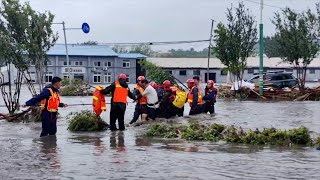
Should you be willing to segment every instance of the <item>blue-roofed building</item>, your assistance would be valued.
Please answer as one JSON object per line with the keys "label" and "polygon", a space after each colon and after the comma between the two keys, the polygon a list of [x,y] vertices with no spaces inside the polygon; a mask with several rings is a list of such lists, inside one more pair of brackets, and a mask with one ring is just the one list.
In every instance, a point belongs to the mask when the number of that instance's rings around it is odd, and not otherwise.
{"label": "blue-roofed building", "polygon": [[[106,84],[114,82],[119,74],[123,73],[127,75],[127,81],[130,83],[136,83],[137,77],[144,74],[140,67],[138,63],[140,59],[145,59],[147,56],[137,53],[123,53],[119,54],[112,50],[109,46],[103,45],[68,45],[69,63],[69,69],[68,69],[66,57],[66,50],[64,44],[57,44],[49,50],[47,54],[49,59],[48,66],[46,73],[44,78],[46,82],[50,82],[54,76],[58,76],[62,78],[68,78],[69,70],[71,78],[81,79],[91,84]],[[33,81],[37,81],[35,74],[35,69],[32,64],[29,70]]]}

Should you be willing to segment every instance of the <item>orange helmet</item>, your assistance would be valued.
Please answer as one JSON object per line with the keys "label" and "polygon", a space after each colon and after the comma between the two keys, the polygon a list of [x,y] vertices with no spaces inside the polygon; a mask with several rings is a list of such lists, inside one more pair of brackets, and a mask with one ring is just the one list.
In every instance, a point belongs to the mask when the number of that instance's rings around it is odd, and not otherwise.
{"label": "orange helmet", "polygon": [[145,77],[144,76],[140,76],[136,79],[139,81],[145,80]]}
{"label": "orange helmet", "polygon": [[214,81],[213,80],[209,80],[208,79],[207,84],[214,85]]}
{"label": "orange helmet", "polygon": [[194,80],[193,79],[189,79],[185,82],[190,83],[194,83]]}
{"label": "orange helmet", "polygon": [[171,82],[169,80],[165,80],[163,83],[164,87],[168,87],[171,86]]}
{"label": "orange helmet", "polygon": [[126,78],[127,78],[125,74],[120,74],[118,77],[118,79],[121,79],[126,80]]}

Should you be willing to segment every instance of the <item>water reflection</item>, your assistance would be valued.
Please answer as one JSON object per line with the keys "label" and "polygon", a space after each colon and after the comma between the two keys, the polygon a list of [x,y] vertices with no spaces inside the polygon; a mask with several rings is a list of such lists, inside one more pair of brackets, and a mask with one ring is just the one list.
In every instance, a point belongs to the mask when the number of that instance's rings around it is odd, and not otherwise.
{"label": "water reflection", "polygon": [[111,149],[115,149],[118,151],[116,152],[121,152],[126,151],[124,143],[125,143],[124,138],[124,132],[122,131],[118,131],[120,132],[111,132],[110,137],[110,145]]}
{"label": "water reflection", "polygon": [[94,145],[96,152],[94,155],[96,156],[100,156],[106,152],[107,150],[106,146],[105,145],[99,136],[94,136],[82,135],[80,136],[76,136],[69,138],[73,143],[85,144],[89,144]]}
{"label": "water reflection", "polygon": [[57,140],[56,136],[47,136],[39,139],[39,140],[41,151],[43,154],[43,159],[48,160],[50,161],[50,165],[53,169],[60,170],[61,166],[60,158],[59,157],[58,152],[59,150],[57,146]]}

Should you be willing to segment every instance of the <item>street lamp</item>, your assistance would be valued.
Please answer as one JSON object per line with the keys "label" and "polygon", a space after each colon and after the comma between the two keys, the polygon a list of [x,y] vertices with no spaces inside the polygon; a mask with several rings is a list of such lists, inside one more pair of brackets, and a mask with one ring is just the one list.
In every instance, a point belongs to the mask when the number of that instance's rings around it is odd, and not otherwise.
{"label": "street lamp", "polygon": [[261,0],[260,5],[260,20],[259,31],[260,33],[259,48],[260,63],[259,68],[259,91],[260,95],[263,95],[263,56],[264,52],[263,54],[264,49],[263,34],[263,14],[262,16],[263,8],[263,0]]}
{"label": "street lamp", "polygon": [[67,43],[66,30],[75,30],[82,29],[83,32],[87,34],[88,33],[90,32],[90,27],[87,23],[83,23],[81,28],[65,28],[65,22],[63,21],[60,23],[51,23],[54,24],[62,24],[63,28],[64,38],[65,43],[66,55],[67,64],[68,74],[68,78],[71,79],[70,72],[69,63],[69,59],[68,48]]}

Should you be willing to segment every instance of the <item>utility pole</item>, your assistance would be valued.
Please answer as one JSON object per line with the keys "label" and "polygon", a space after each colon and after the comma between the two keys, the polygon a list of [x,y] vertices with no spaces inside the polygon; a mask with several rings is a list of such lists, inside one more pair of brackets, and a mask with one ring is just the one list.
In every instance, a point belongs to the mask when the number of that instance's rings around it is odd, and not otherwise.
{"label": "utility pole", "polygon": [[211,41],[212,43],[213,32],[212,34],[213,29],[214,21],[215,20],[211,19],[211,26],[210,35],[209,42],[208,51],[208,55],[207,70],[207,81],[208,81],[210,76],[209,75],[210,67],[210,63],[211,49],[212,44]]}
{"label": "utility pole", "polygon": [[70,74],[69,61],[68,48],[66,34],[65,22],[63,21],[62,23],[63,27],[64,39],[65,43],[66,55],[67,64],[68,74],[68,78],[71,79]]}
{"label": "utility pole", "polygon": [[260,5],[260,16],[259,35],[260,35],[259,48],[260,63],[259,70],[259,91],[260,95],[263,95],[263,64],[264,47],[263,36],[263,0],[261,0]]}

